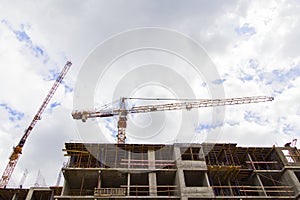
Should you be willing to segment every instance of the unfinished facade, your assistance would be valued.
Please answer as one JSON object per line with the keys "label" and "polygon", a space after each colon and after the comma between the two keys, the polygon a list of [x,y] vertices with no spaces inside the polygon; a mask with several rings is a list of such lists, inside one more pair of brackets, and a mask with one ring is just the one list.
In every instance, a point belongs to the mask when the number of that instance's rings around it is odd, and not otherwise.
{"label": "unfinished facade", "polygon": [[297,148],[289,147],[238,147],[234,144],[185,144],[163,145],[115,144],[99,144],[65,143],[65,154],[68,158],[68,164],[62,169],[65,180],[63,187],[35,188],[26,189],[8,188],[0,190],[0,200],[33,200],[37,199],[42,200],[55,199],[59,200],[82,199],[134,199],[138,198],[149,199],[178,199],[189,200],[212,199],[300,199],[300,155]]}
{"label": "unfinished facade", "polygon": [[288,147],[238,147],[234,144],[190,144],[156,145],[118,144],[98,144],[66,143],[66,154],[69,158],[68,164],[63,170],[65,181],[61,195],[54,196],[55,199],[134,199],[138,198],[151,199],[182,199],[186,200],[209,199],[275,199],[300,199],[300,154],[296,148]]}

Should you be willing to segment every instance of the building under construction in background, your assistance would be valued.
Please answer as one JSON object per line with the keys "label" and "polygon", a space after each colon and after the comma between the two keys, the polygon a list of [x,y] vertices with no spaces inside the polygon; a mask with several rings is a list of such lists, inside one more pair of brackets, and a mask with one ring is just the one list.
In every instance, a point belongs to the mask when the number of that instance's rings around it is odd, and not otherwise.
{"label": "building under construction in background", "polygon": [[235,144],[184,144],[162,145],[122,144],[99,144],[66,143],[64,151],[68,157],[68,164],[62,168],[64,179],[63,187],[58,187],[21,189],[13,188],[0,189],[0,199],[36,200],[55,199],[59,200],[78,199],[134,199],[138,198],[149,199],[181,199],[185,200],[216,199],[300,199],[300,153],[296,147],[240,147]]}

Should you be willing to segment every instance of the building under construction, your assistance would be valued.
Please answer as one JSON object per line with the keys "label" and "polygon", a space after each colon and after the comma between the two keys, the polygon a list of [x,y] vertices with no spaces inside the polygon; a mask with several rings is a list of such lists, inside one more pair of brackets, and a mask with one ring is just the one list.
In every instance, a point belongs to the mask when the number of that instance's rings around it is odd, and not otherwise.
{"label": "building under construction", "polygon": [[76,199],[134,199],[138,198],[149,199],[181,199],[186,200],[211,199],[300,199],[300,153],[296,147],[239,147],[235,144],[184,144],[162,145],[122,144],[100,144],[66,143],[64,151],[69,163],[62,169],[64,180],[63,187],[38,188],[22,189],[0,189],[0,199],[24,199],[28,200],[41,199],[55,199],[59,200]]}

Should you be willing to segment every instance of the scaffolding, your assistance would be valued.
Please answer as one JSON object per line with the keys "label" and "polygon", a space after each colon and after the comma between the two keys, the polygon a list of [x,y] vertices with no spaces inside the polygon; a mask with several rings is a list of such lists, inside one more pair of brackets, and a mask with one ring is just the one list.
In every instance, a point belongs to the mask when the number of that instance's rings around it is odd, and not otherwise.
{"label": "scaffolding", "polygon": [[292,185],[282,177],[282,169],[284,165],[276,151],[274,146],[270,148],[258,147],[236,147],[236,144],[216,144],[210,152],[205,157],[208,169],[208,175],[210,184],[212,187],[216,196],[290,196],[294,195],[293,185]]}
{"label": "scaffolding", "polygon": [[[153,189],[157,196],[169,196],[173,194],[177,191],[175,181],[176,170],[175,169],[176,166],[172,146],[164,145],[124,144],[94,144],[72,143],[67,143],[64,150],[69,159],[66,168],[69,171],[64,174],[67,179],[72,179],[73,175],[71,171],[77,172],[76,176],[81,177],[82,178],[75,181],[79,183],[75,186],[68,189],[68,194],[83,196],[81,195],[108,196],[123,196],[127,195],[134,196],[148,196]],[[149,170],[159,169],[161,170],[154,173],[157,178],[156,185],[149,185],[149,173],[142,173]],[[129,169],[138,170],[128,172]],[[89,168],[88,172],[84,171]],[[164,180],[160,178],[164,176]],[[93,173],[90,171],[94,169]]]}
{"label": "scaffolding", "polygon": [[39,199],[45,195],[58,200],[75,199],[134,199],[138,198],[149,199],[258,199],[300,199],[300,154],[297,148],[288,146],[282,147],[239,147],[235,144],[175,144],[171,145],[137,144],[118,144],[66,143],[64,151],[69,160],[62,170],[64,181],[64,187],[49,188],[13,189],[0,189],[0,199],[17,199],[24,200],[29,196]]}
{"label": "scaffolding", "polygon": [[[171,146],[159,145],[144,145],[132,144],[128,145],[122,144],[94,144],[72,143],[67,143],[65,149],[62,150],[66,152],[65,156],[69,156],[70,158],[67,164],[68,168],[144,168],[146,169],[152,166],[157,167],[161,167],[169,169],[174,168],[175,164],[175,160],[171,158],[173,158],[173,152]],[[155,152],[155,161],[149,162],[148,155],[148,151],[149,149]]]}
{"label": "scaffolding", "polygon": [[[65,184],[62,196],[93,196],[97,198],[111,198],[116,197],[120,198],[137,197],[167,198],[178,199],[185,195],[197,198],[204,195],[206,199],[222,198],[279,198],[283,199],[298,198],[300,194],[295,187],[293,176],[299,181],[300,177],[300,162],[298,149],[289,147],[239,147],[235,144],[182,144],[164,145],[142,144],[97,144],[67,143],[64,150],[69,158],[68,163],[64,169]],[[283,150],[289,150],[289,156],[293,157],[293,162],[289,161]],[[292,164],[296,168],[285,168]],[[289,169],[299,169],[294,172]]]}

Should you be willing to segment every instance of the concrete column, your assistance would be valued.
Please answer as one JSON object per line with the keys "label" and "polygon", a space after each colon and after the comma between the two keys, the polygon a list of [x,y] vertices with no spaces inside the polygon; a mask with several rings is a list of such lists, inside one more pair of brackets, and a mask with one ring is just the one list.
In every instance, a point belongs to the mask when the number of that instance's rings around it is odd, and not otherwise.
{"label": "concrete column", "polygon": [[282,181],[294,186],[295,194],[300,194],[300,185],[299,181],[297,177],[292,169],[287,169],[283,172],[282,177],[283,178],[279,181]]}
{"label": "concrete column", "polygon": [[15,193],[12,198],[12,200],[18,200],[18,193]]}
{"label": "concrete column", "polygon": [[157,196],[157,187],[156,174],[155,172],[151,172],[148,174],[149,182],[149,190],[150,196]]}
{"label": "concrete column", "polygon": [[151,149],[149,149],[148,152],[148,159],[149,169],[153,169],[154,171],[155,167],[155,151]]}
{"label": "concrete column", "polygon": [[174,144],[174,156],[177,161],[180,160],[181,162],[181,154],[180,147],[179,146],[175,146]]}
{"label": "concrete column", "polygon": [[130,194],[130,185],[131,187],[130,182],[130,176],[131,178],[130,173],[128,173],[127,184],[127,196],[131,195]]}
{"label": "concrete column", "polygon": [[183,169],[178,169],[177,171],[179,183],[179,185],[182,192],[184,187],[185,188],[186,187],[184,175]]}
{"label": "concrete column", "polygon": [[[148,174],[149,184],[149,190],[150,196],[157,196],[157,187],[156,174],[155,172],[151,172]],[[149,169],[155,170],[155,151],[153,149],[149,149],[148,152],[148,159]]]}
{"label": "concrete column", "polygon": [[176,182],[177,190],[179,190],[179,195],[180,195],[182,200],[186,200],[188,198],[184,196],[183,191],[185,191],[186,186],[185,184],[185,180],[183,170],[183,168],[181,156],[180,146],[174,145],[174,157],[176,161],[177,170],[176,177]]}
{"label": "concrete column", "polygon": [[131,151],[128,151],[128,166],[127,166],[129,170],[131,168],[131,164],[130,166],[131,162]]}
{"label": "concrete column", "polygon": [[275,147],[275,150],[278,156],[282,162],[285,166],[290,164],[288,162],[288,161],[284,154],[283,154],[282,150],[286,149],[285,148],[281,148],[277,147],[276,149]]}
{"label": "concrete column", "polygon": [[[64,178],[64,182],[61,194],[64,195],[69,195],[69,184],[65,176]],[[64,175],[65,171],[65,170],[63,169],[62,171]]]}
{"label": "concrete column", "polygon": [[101,170],[99,170],[98,181],[97,188],[101,188]]}
{"label": "concrete column", "polygon": [[26,199],[24,200],[29,200],[33,199],[32,196],[33,196],[34,188],[30,188],[28,193],[27,194]]}
{"label": "concrete column", "polygon": [[175,195],[176,195],[180,196],[181,194],[180,180],[179,179],[178,171],[177,171],[175,176],[175,180],[176,190]]}

